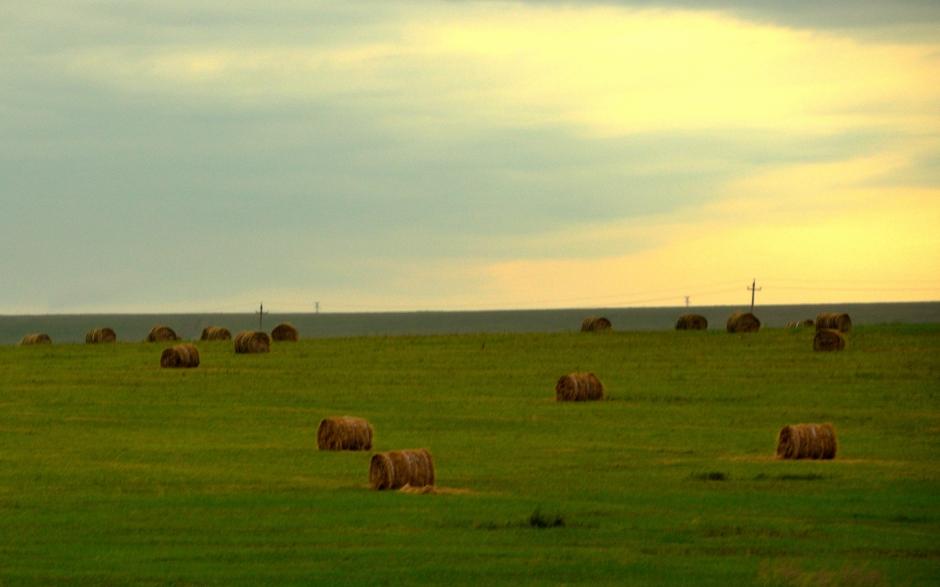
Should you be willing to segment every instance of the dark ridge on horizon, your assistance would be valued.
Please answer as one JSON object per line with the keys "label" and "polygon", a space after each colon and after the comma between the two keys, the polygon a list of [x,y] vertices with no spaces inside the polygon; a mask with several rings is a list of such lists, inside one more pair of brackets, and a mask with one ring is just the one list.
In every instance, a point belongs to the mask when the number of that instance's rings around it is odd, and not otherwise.
{"label": "dark ridge on horizon", "polygon": [[[279,322],[288,321],[298,328],[301,338],[488,333],[567,332],[579,331],[584,316],[601,315],[611,320],[614,330],[672,330],[679,315],[691,311],[704,315],[708,321],[710,330],[723,330],[725,322],[733,311],[748,309],[748,305],[733,306],[684,306],[629,308],[591,308],[506,310],[363,312],[353,313],[271,313],[264,316],[264,330],[269,331]],[[156,323],[170,325],[183,339],[196,340],[205,326],[223,326],[233,331],[259,328],[257,313],[213,313],[92,314],[0,316],[0,344],[16,344],[25,333],[42,331],[49,334],[56,343],[82,342],[87,331],[93,328],[107,326],[116,329],[119,343],[142,341]],[[818,312],[840,310],[850,314],[855,325],[895,323],[940,323],[940,302],[880,303],[840,303],[756,306],[755,311],[765,327],[782,328],[788,321],[815,317]]]}

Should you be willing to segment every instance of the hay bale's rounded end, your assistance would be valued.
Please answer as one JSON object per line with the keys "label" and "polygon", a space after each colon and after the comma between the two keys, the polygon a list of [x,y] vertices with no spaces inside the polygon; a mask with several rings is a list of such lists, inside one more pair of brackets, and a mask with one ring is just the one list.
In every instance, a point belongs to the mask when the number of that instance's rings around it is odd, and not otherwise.
{"label": "hay bale's rounded end", "polygon": [[296,342],[299,338],[299,333],[296,327],[288,323],[280,323],[271,331],[271,338],[273,341],[284,342]]}
{"label": "hay bale's rounded end", "polygon": [[594,401],[603,399],[605,390],[604,385],[593,372],[575,372],[560,377],[556,383],[555,390],[556,401]]}
{"label": "hay bale's rounded end", "polygon": [[146,342],[171,342],[180,340],[180,338],[172,328],[164,325],[153,326],[146,338]]}
{"label": "hay bale's rounded end", "polygon": [[200,362],[200,358],[198,350],[194,345],[186,343],[165,349],[162,353],[160,362],[161,368],[194,368],[199,366]]}
{"label": "hay bale's rounded end", "polygon": [[845,349],[846,343],[846,339],[840,331],[833,329],[821,329],[816,331],[813,342],[813,350],[817,352],[826,352],[841,351]]}
{"label": "hay bale's rounded end", "polygon": [[738,312],[732,314],[728,319],[726,326],[727,333],[747,333],[758,332],[761,327],[761,322],[753,313]]}
{"label": "hay bale's rounded end", "polygon": [[704,316],[697,314],[686,314],[679,317],[676,324],[676,330],[707,330],[708,326],[708,321]]}
{"label": "hay bale's rounded end", "polygon": [[612,330],[612,324],[610,320],[605,317],[589,316],[582,321],[581,332],[608,332]]}
{"label": "hay bale's rounded end", "polygon": [[270,348],[271,340],[267,333],[260,331],[243,331],[236,335],[234,339],[234,349],[237,354],[245,354],[266,353],[270,352]]}
{"label": "hay bale's rounded end", "polygon": [[89,331],[86,335],[85,340],[86,344],[113,343],[117,340],[116,332],[112,329],[108,327],[98,328]]}

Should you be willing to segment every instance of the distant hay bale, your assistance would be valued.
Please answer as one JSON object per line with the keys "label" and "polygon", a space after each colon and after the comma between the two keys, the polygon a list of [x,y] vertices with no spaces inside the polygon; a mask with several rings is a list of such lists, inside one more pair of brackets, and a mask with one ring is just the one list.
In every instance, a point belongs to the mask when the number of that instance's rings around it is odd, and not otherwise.
{"label": "distant hay bale", "polygon": [[850,331],[852,326],[852,321],[847,313],[829,312],[831,313],[819,313],[816,318],[815,325],[817,330],[826,329],[831,329],[846,333]]}
{"label": "distant hay bale", "polygon": [[243,331],[236,335],[234,341],[235,352],[239,354],[266,353],[270,351],[270,338],[267,333],[260,331]]}
{"label": "distant hay bale", "polygon": [[607,318],[601,317],[589,316],[582,321],[581,332],[606,332],[612,330],[612,324]]}
{"label": "distant hay bale", "polygon": [[333,451],[344,450],[356,451],[361,450],[371,450],[372,446],[373,430],[367,420],[355,417],[344,416],[324,418],[319,424],[317,432],[317,444],[319,450],[329,450]]}
{"label": "distant hay bale", "polygon": [[108,343],[112,343],[116,342],[116,334],[114,330],[105,326],[104,328],[97,328],[90,331],[86,334],[85,340],[86,344]]}
{"label": "distant hay bale", "polygon": [[231,340],[232,336],[229,330],[223,327],[208,326],[202,330],[200,340],[205,341],[226,341]]}
{"label": "distant hay bale", "polygon": [[696,314],[686,314],[679,317],[676,324],[676,330],[707,330],[708,324],[707,319],[703,316]]}
{"label": "distant hay bale", "polygon": [[415,488],[435,485],[435,478],[433,460],[430,453],[427,449],[416,449],[413,450],[392,451],[374,454],[370,462],[369,478],[371,487],[376,490],[393,489],[399,489],[407,485]]}
{"label": "distant hay bale", "polygon": [[784,426],[779,432],[776,453],[777,459],[832,459],[836,456],[837,446],[836,436],[833,425],[829,423],[823,424],[800,424]]}
{"label": "distant hay bale", "polygon": [[28,334],[23,337],[20,342],[20,345],[51,344],[52,340],[48,334],[42,333],[31,333],[33,334]]}
{"label": "distant hay bale", "polygon": [[746,333],[759,331],[761,324],[760,320],[752,313],[747,313],[739,312],[731,315],[727,322],[727,332],[732,333]]}
{"label": "distant hay bale", "polygon": [[837,330],[831,329],[822,329],[816,331],[813,343],[813,351],[840,351],[844,349],[846,344],[845,338],[842,333]]}
{"label": "distant hay bale", "polygon": [[176,341],[180,339],[172,328],[162,325],[152,327],[145,340],[148,342]]}
{"label": "distant hay bale", "polygon": [[584,401],[599,400],[603,398],[604,394],[604,386],[594,373],[588,372],[576,372],[560,377],[555,386],[556,396],[556,401]]}
{"label": "distant hay bale", "polygon": [[160,364],[162,368],[191,368],[198,367],[200,363],[200,359],[198,350],[193,344],[185,343],[164,350],[161,356]]}
{"label": "distant hay bale", "polygon": [[288,341],[295,342],[298,340],[299,336],[298,330],[292,325],[288,323],[280,323],[272,330],[271,335],[272,340],[277,341]]}
{"label": "distant hay bale", "polygon": [[802,319],[804,320],[789,321],[786,323],[785,328],[790,329],[796,329],[806,327],[811,327],[814,325],[814,321],[811,319]]}

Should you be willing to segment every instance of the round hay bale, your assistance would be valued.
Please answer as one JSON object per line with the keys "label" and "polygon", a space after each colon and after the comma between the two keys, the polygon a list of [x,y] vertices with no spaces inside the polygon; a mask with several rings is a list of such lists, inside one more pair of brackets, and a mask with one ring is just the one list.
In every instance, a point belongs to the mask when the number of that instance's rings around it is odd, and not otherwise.
{"label": "round hay bale", "polygon": [[831,312],[829,313],[821,313],[817,315],[815,325],[817,330],[828,329],[838,330],[839,332],[846,333],[850,331],[852,326],[852,322],[848,314],[844,313]]}
{"label": "round hay bale", "polygon": [[86,344],[108,343],[112,343],[116,342],[116,334],[114,330],[105,326],[104,328],[97,328],[90,331],[86,334],[85,340]]}
{"label": "round hay bale", "polygon": [[555,386],[556,396],[556,401],[584,401],[599,400],[603,398],[604,394],[604,386],[594,373],[588,372],[581,373],[577,372],[560,377]]}
{"label": "round hay bale", "polygon": [[180,340],[174,330],[167,326],[161,325],[152,327],[146,338],[146,342],[152,342],[175,341]]}
{"label": "round hay bale", "polygon": [[51,344],[52,342],[51,337],[47,334],[43,333],[31,333],[33,334],[28,334],[23,337],[20,342],[20,345]]}
{"label": "round hay bale", "polygon": [[298,330],[292,325],[288,323],[280,323],[272,330],[271,335],[272,340],[277,341],[285,341],[296,342],[299,338]]}
{"label": "round hay bale", "polygon": [[831,329],[822,329],[816,331],[813,343],[813,351],[840,351],[844,349],[846,344],[845,338],[842,333],[837,330]]}
{"label": "round hay bale", "polygon": [[696,314],[687,314],[679,317],[676,324],[676,330],[707,330],[708,324],[707,319],[703,316]]}
{"label": "round hay bale", "polygon": [[727,322],[727,332],[732,333],[747,333],[759,331],[761,324],[760,320],[752,313],[747,313],[739,312],[731,315]]}
{"label": "round hay bale", "polygon": [[319,450],[349,450],[353,451],[364,450],[371,450],[372,446],[373,430],[367,420],[355,417],[344,416],[324,418],[320,423],[317,430],[317,444]]}
{"label": "round hay bale", "polygon": [[161,356],[160,364],[162,368],[191,368],[198,367],[200,363],[199,353],[197,348],[193,344],[185,343],[164,350]]}
{"label": "round hay bale", "polygon": [[235,353],[242,354],[265,353],[270,352],[270,338],[267,333],[260,331],[243,331],[236,335],[234,341]]}
{"label": "round hay bale", "polygon": [[612,324],[607,318],[601,317],[589,316],[582,321],[581,332],[607,332],[612,330]]}
{"label": "round hay bale", "polygon": [[232,339],[230,331],[223,327],[208,326],[202,330],[200,340],[205,341],[227,341]]}
{"label": "round hay bale", "polygon": [[399,489],[407,485],[414,487],[434,486],[435,478],[433,460],[430,453],[427,449],[417,449],[413,450],[392,451],[374,454],[370,462],[369,479],[371,487],[376,490],[391,489]]}
{"label": "round hay bale", "polygon": [[776,453],[777,459],[834,459],[837,449],[837,443],[834,428],[830,422],[822,424],[800,424],[784,426],[779,432]]}

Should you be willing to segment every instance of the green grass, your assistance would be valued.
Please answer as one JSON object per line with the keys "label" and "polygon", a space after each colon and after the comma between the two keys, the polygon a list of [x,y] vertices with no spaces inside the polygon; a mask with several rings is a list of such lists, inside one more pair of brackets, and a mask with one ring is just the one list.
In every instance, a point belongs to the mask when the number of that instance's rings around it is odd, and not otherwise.
{"label": "green grass", "polygon": [[[812,353],[810,331],[767,330],[755,335],[685,332],[479,335],[326,339],[277,344],[269,355],[235,356],[229,343],[198,343],[203,364],[195,370],[160,370],[161,344],[70,345],[0,348],[0,584],[215,584],[436,583],[459,584],[578,583],[613,584],[916,585],[940,582],[940,326],[857,327],[842,353]],[[320,418],[332,415],[364,416],[375,426],[375,450],[428,447],[435,457],[438,486],[459,491],[427,496],[368,490],[368,453],[318,453],[314,435]],[[773,459],[776,433],[784,424],[833,421],[840,441],[837,459],[830,462],[778,462]],[[576,404],[555,403],[553,387],[560,374],[591,369],[606,383],[609,400]]]}

